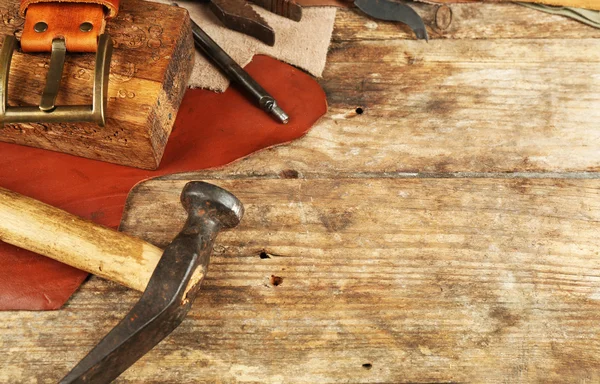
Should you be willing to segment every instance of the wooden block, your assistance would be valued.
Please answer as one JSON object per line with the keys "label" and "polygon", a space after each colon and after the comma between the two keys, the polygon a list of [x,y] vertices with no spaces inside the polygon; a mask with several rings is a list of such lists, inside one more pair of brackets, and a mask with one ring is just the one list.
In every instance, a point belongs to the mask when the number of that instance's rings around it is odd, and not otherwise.
{"label": "wooden block", "polygon": [[[190,314],[176,331],[122,376],[122,382],[284,383],[351,382],[356,383],[445,382],[501,383],[600,382],[600,260],[598,256],[600,227],[599,180],[569,179],[375,179],[366,177],[334,180],[243,179],[210,181],[235,193],[245,205],[246,213],[240,227],[219,236],[205,283]],[[0,343],[6,343],[4,382],[19,382],[20,372],[56,381],[117,323],[140,294],[93,277],[62,311],[0,313]],[[132,193],[121,229],[164,246],[177,233],[186,218],[178,197],[186,180],[156,180],[139,185]]]}
{"label": "wooden block", "polygon": [[[189,19],[187,11],[181,8],[137,0],[124,0],[118,17],[108,22],[107,31],[113,39],[115,48],[112,59],[108,95],[107,123],[104,128],[92,123],[32,124],[8,124],[0,129],[0,141],[32,146],[115,163],[148,169],[156,169],[160,162],[193,66],[193,44]],[[24,54],[15,51],[9,78],[9,105],[38,105],[45,83],[49,60],[49,54]],[[91,98],[95,56],[91,54],[68,54],[65,66],[57,105],[91,104]],[[17,13],[18,4],[8,0],[0,0],[0,13],[4,22],[0,24],[0,35],[15,34],[20,37],[24,21]]]}

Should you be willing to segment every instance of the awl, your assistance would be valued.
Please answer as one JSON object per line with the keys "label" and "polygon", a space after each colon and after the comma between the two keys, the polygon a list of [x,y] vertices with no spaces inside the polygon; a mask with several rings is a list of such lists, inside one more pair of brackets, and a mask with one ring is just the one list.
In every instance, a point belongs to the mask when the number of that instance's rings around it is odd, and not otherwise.
{"label": "awl", "polygon": [[275,99],[242,68],[205,32],[200,28],[198,24],[191,20],[193,37],[196,47],[200,49],[230,80],[236,83],[258,104],[260,108],[272,115],[280,122],[284,124],[288,123],[289,117],[277,103]]}

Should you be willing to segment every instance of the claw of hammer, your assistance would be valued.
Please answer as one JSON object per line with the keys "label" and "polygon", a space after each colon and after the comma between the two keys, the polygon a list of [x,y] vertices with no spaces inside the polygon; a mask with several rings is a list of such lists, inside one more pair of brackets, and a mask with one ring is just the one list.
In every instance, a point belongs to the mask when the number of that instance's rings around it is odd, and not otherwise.
{"label": "claw of hammer", "polygon": [[123,320],[83,359],[60,381],[61,384],[72,383],[106,383],[112,381],[174,330],[182,321],[189,310],[207,270],[214,242],[219,231],[235,227],[241,220],[243,213],[243,206],[237,198],[227,191],[213,185],[201,182],[191,182],[186,185],[181,196],[181,201],[188,213],[188,218],[182,230],[165,250],[142,296]]}

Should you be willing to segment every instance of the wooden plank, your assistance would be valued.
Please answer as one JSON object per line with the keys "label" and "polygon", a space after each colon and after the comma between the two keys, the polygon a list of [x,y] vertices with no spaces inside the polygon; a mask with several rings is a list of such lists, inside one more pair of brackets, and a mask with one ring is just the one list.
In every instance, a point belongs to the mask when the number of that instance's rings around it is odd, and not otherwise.
{"label": "wooden plank", "polygon": [[[600,99],[600,48],[598,39],[600,31],[566,18],[549,15],[513,4],[453,4],[454,20],[443,39],[435,38],[428,43],[417,41],[397,24],[373,21],[356,10],[339,10],[327,65],[321,84],[327,93],[330,111],[305,138],[286,146],[265,151],[221,170],[210,172],[210,177],[227,177],[231,175],[275,175],[290,173],[308,176],[411,173],[439,174],[469,172],[600,172],[600,137],[597,133],[600,117],[597,106]],[[433,21],[435,6],[414,4],[430,26]],[[364,114],[355,113],[360,107]]]}
{"label": "wooden plank", "polygon": [[327,93],[330,110],[305,138],[285,146],[257,154],[216,174],[276,175],[286,169],[304,175],[331,175],[384,172],[394,174],[400,172],[418,173],[493,172],[600,172],[600,136],[597,128],[600,123],[600,111],[597,107],[600,100],[600,39],[467,39],[463,40],[435,40],[428,43],[411,40],[379,40],[338,42],[332,45],[322,84]]}
{"label": "wooden plank", "polygon": [[[382,179],[360,178],[337,180],[267,179],[214,180],[217,184],[234,192],[245,204],[247,214],[239,228],[220,236],[205,285],[189,316],[175,333],[127,372],[118,383],[206,383],[231,382],[302,383],[329,382],[391,383],[408,382],[596,382],[600,380],[600,243],[600,180],[488,179]],[[4,363],[0,376],[1,382],[55,382],[126,313],[139,294],[93,277],[62,311],[46,313],[0,313],[0,348]],[[186,180],[151,181],[135,188],[122,228],[164,246],[183,223],[184,214],[177,197]],[[274,287],[272,275],[283,279]]]}
{"label": "wooden plank", "polygon": [[[491,4],[487,3],[467,4],[447,4],[451,11],[451,18],[435,18],[440,7],[436,5],[410,2],[410,6],[420,14],[424,21],[431,39],[485,39],[528,38],[532,39],[551,38],[576,39],[600,37],[600,30],[568,18],[532,10],[516,4]],[[340,9],[337,13],[335,27],[332,40],[336,42],[346,41],[415,39],[414,34],[409,28],[401,24],[373,19],[356,9]]]}
{"label": "wooden plank", "polygon": [[[193,64],[193,43],[187,10],[180,8],[137,0],[126,0],[121,3],[119,16],[108,22],[106,31],[113,38],[115,47],[112,60],[108,93],[107,122],[106,127],[100,127],[93,123],[29,124],[8,124],[0,130],[0,141],[28,145],[105,161],[154,170],[160,162],[190,75]],[[15,51],[9,78],[9,105],[38,105],[44,87],[49,60],[49,54],[25,54]],[[57,100],[57,105],[82,105],[91,104],[95,56],[91,54],[69,54],[66,61],[61,88]],[[0,35],[20,34],[25,20],[18,16],[18,6],[12,1],[0,0],[0,12],[5,23],[0,23]]]}
{"label": "wooden plank", "polygon": [[[596,0],[524,0],[524,2],[531,3],[536,3],[543,4],[560,7],[566,7],[581,8],[593,10],[600,10],[600,3]],[[427,2],[432,3],[442,4],[453,3],[457,1],[462,3],[477,2],[503,2],[508,0],[426,0]]]}

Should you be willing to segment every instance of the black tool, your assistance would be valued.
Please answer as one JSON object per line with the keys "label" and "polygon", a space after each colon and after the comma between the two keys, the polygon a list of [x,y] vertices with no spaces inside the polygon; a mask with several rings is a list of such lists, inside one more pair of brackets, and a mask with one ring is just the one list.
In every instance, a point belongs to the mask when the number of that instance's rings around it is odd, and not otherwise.
{"label": "black tool", "polygon": [[[227,28],[252,36],[271,46],[275,45],[275,32],[269,24],[244,0],[200,0],[204,2],[208,2],[211,10]],[[253,3],[271,12],[287,18],[294,21],[300,21],[302,17],[302,8],[293,0],[249,0]]]}
{"label": "black tool", "polygon": [[193,37],[196,47],[204,53],[230,80],[236,83],[240,86],[257,102],[261,109],[273,115],[279,121],[284,124],[288,123],[289,117],[278,105],[275,99],[242,68],[205,32],[200,28],[198,24],[191,20]]}
{"label": "black tool", "polygon": [[374,18],[389,21],[396,21],[401,22],[409,26],[413,31],[418,39],[423,39],[428,41],[428,35],[423,21],[419,15],[410,7],[404,4],[389,0],[355,0],[354,3],[361,11]]}

